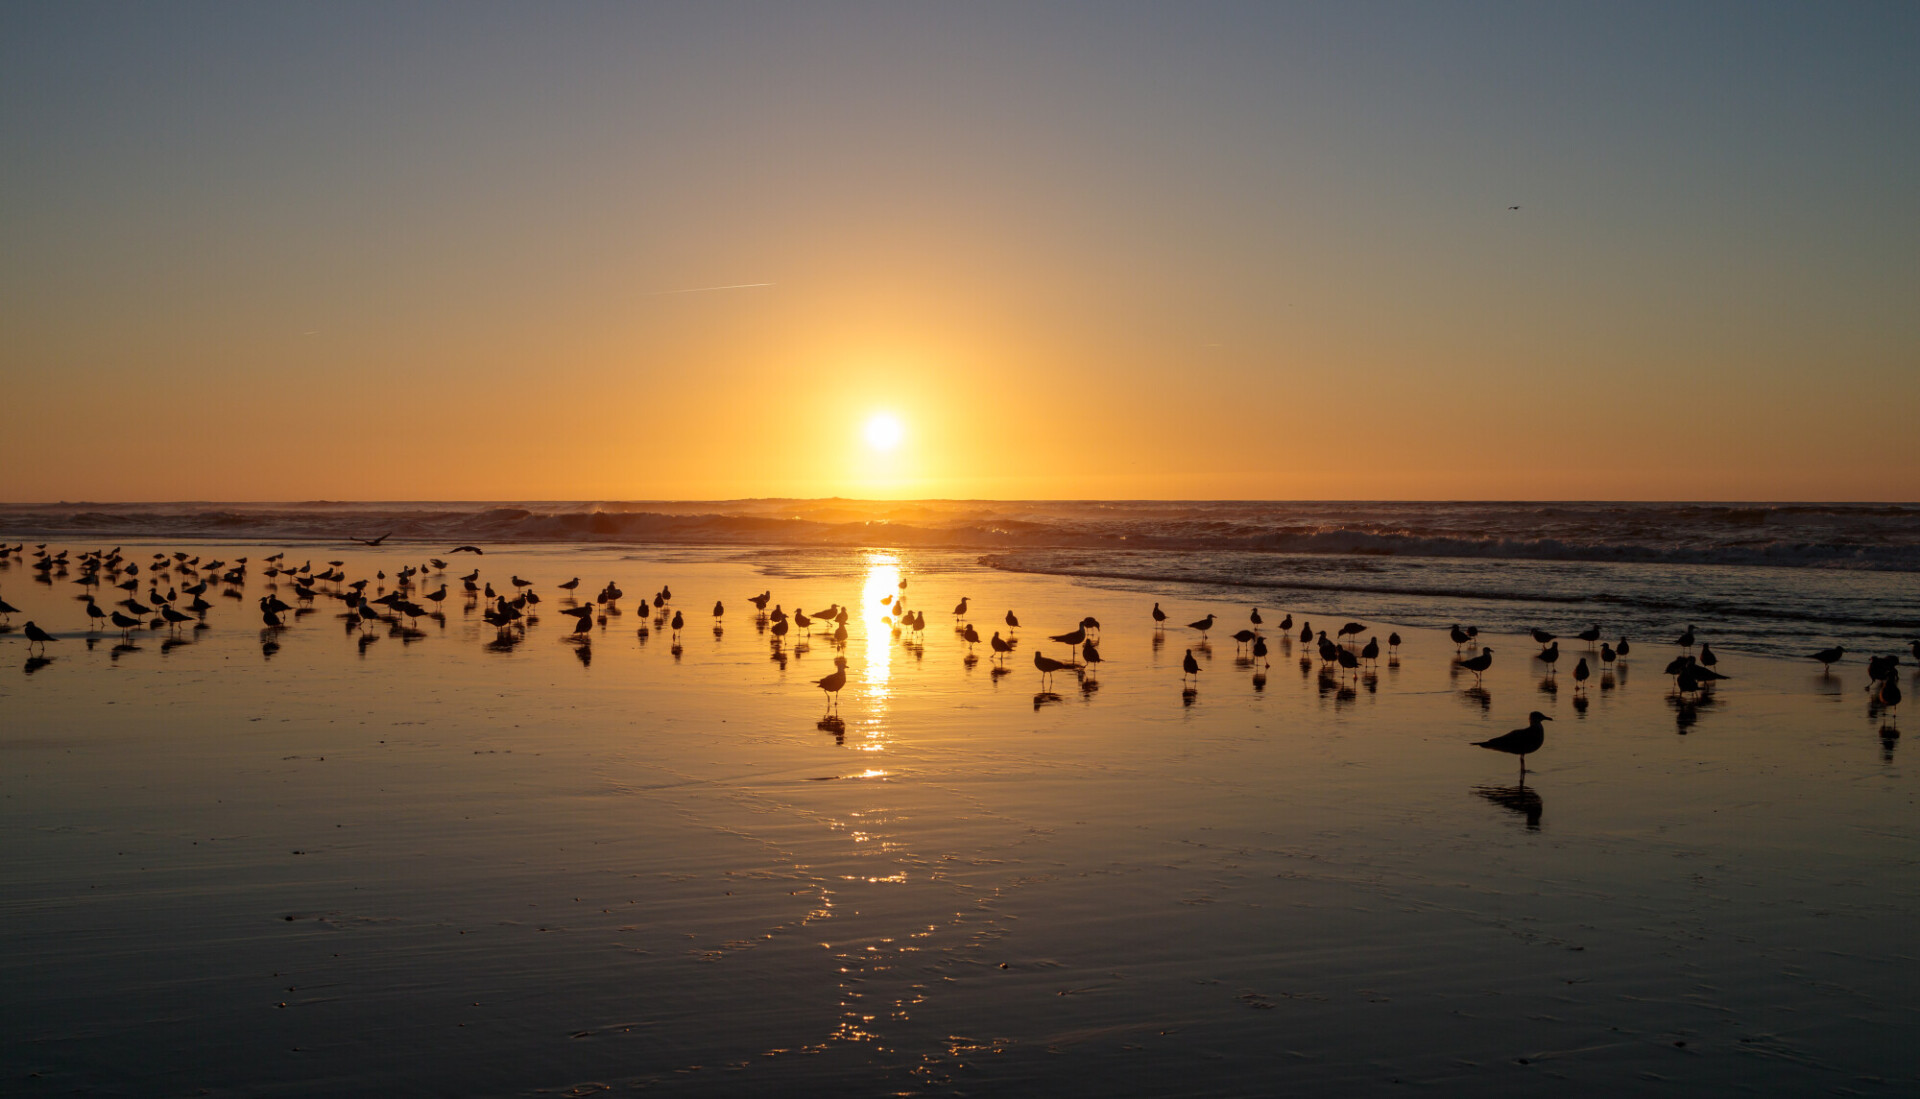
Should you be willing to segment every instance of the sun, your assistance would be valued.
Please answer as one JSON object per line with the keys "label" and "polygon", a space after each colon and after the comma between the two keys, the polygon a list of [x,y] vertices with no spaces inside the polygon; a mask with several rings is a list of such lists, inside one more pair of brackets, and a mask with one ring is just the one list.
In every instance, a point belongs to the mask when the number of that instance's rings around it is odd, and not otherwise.
{"label": "sun", "polygon": [[868,420],[865,429],[865,436],[872,449],[889,452],[898,446],[904,435],[904,427],[897,418],[887,412],[877,413]]}

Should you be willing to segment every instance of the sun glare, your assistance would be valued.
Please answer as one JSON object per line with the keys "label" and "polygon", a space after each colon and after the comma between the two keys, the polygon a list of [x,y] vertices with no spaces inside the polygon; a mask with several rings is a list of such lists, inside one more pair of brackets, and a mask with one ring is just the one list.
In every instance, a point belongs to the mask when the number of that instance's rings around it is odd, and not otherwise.
{"label": "sun glare", "polygon": [[898,446],[904,436],[904,429],[899,420],[889,413],[877,413],[868,421],[865,430],[865,436],[870,446],[877,450],[888,451]]}

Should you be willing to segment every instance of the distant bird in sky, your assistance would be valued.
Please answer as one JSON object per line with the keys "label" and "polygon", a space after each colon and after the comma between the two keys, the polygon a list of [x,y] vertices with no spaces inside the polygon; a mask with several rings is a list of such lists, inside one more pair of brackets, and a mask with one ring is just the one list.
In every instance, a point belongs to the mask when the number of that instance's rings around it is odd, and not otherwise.
{"label": "distant bird in sky", "polygon": [[390,531],[370,540],[357,538],[351,538],[352,541],[371,547],[378,547],[394,533]]}
{"label": "distant bird in sky", "polygon": [[1521,206],[1517,205],[1513,205],[1506,208],[1510,211],[1517,211],[1521,209]]}

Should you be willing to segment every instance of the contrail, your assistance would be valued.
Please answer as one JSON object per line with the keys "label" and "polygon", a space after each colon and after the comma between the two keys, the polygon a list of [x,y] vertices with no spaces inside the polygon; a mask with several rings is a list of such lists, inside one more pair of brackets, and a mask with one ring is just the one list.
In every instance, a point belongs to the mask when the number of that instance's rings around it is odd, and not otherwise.
{"label": "contrail", "polygon": [[775,284],[768,282],[755,282],[757,283],[736,284],[643,293],[639,296],[662,296],[748,288],[770,287]]}

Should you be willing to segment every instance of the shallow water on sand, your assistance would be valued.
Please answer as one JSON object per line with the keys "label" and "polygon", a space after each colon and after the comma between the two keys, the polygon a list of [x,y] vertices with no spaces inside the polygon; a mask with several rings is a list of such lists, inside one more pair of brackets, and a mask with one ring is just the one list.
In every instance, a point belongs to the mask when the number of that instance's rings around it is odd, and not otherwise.
{"label": "shallow water on sand", "polygon": [[[1489,638],[1497,659],[1479,691],[1442,634],[1408,628],[1400,660],[1342,685],[1278,640],[1263,682],[1234,653],[1246,607],[979,568],[963,555],[818,552],[750,563],[715,552],[553,547],[454,560],[502,586],[512,573],[536,580],[545,613],[511,649],[462,606],[410,637],[380,627],[363,646],[324,598],[290,629],[263,636],[251,601],[267,589],[256,573],[186,645],[85,634],[77,587],[0,569],[0,595],[63,636],[29,675],[21,633],[0,634],[0,1077],[8,1094],[508,1093],[621,1091],[1002,1094],[1385,1092],[1410,1084],[1502,1094],[1694,1091],[1910,1093],[1920,1080],[1912,922],[1920,907],[1914,792],[1900,740],[1868,708],[1863,672],[1732,655],[1709,701],[1678,703],[1655,645],[1580,693],[1567,666],[1549,679],[1524,638]],[[853,603],[841,727],[820,725],[834,646],[815,636],[777,663],[744,598],[768,587],[786,609]],[[1030,650],[1090,613],[1106,624],[1099,673],[1040,695]],[[586,590],[614,578],[629,595],[586,647],[566,642],[554,582],[579,574]],[[1009,672],[967,656],[947,609],[966,594],[983,634],[1012,606],[1025,624]],[[1182,695],[1179,661],[1198,635],[1145,626],[1154,599],[1179,623],[1220,612],[1195,693]],[[1533,708],[1555,718],[1528,771],[1471,743],[1522,725]],[[888,636],[877,603],[904,575],[930,626],[921,645]],[[690,626],[638,638],[638,596],[666,583]],[[412,552],[316,547],[356,576],[404,565]]]}

